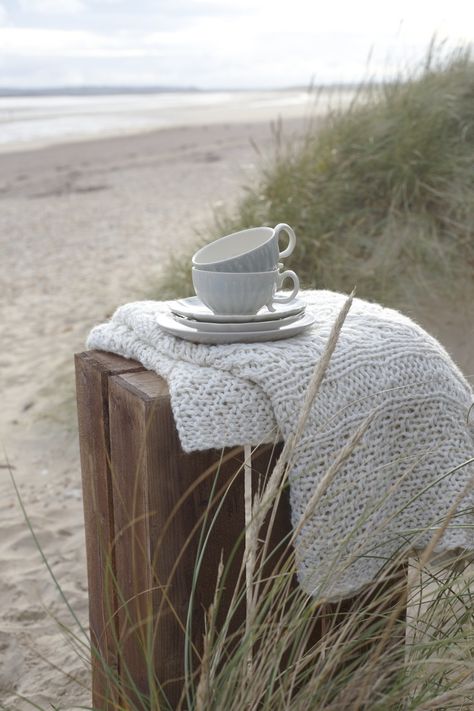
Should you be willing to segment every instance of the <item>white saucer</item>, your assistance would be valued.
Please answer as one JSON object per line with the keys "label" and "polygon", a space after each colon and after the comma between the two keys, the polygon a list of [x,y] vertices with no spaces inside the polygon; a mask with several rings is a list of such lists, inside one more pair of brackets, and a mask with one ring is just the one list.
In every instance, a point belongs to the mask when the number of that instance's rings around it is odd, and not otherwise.
{"label": "white saucer", "polygon": [[241,342],[245,343],[269,341],[273,341],[288,338],[299,334],[311,326],[315,322],[315,317],[310,314],[302,315],[301,318],[292,323],[285,326],[278,327],[276,323],[274,328],[269,330],[249,331],[244,332],[234,331],[230,332],[226,331],[212,332],[201,331],[184,323],[183,319],[177,320],[171,315],[161,314],[157,316],[157,324],[165,331],[180,338],[197,343],[214,344],[225,344]]}
{"label": "white saucer", "polygon": [[302,312],[276,320],[236,322],[231,323],[200,321],[195,319],[185,318],[177,314],[173,314],[172,318],[179,324],[193,328],[201,332],[246,332],[273,330],[293,323],[301,319],[304,314]]}
{"label": "white saucer", "polygon": [[282,304],[274,304],[275,311],[271,312],[264,306],[256,315],[231,315],[215,314],[206,306],[202,302],[196,295],[192,297],[171,301],[167,304],[172,312],[180,316],[201,321],[221,323],[256,322],[282,319],[283,318],[300,313],[305,309],[305,302],[297,298],[293,299],[290,303]]}

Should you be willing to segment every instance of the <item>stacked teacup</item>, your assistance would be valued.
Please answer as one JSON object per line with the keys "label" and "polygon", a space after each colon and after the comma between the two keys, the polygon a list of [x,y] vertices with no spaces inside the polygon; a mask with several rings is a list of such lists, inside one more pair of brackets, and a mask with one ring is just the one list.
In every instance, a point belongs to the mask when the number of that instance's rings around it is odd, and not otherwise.
{"label": "stacked teacup", "polygon": [[[269,311],[275,311],[275,304],[283,304],[293,301],[299,290],[299,281],[297,275],[292,270],[280,271],[280,260],[288,256],[293,252],[296,242],[295,233],[289,225],[281,223],[274,228],[266,227],[259,227],[248,229],[222,237],[198,250],[192,258],[192,278],[197,297],[215,313],[232,315],[237,314],[255,315],[265,305]],[[290,280],[293,285],[290,295],[276,295],[285,280]],[[282,233],[287,233],[289,240],[288,246],[283,251],[279,252],[279,238]]]}
{"label": "stacked teacup", "polygon": [[[195,342],[213,344],[265,341],[287,338],[299,334],[314,323],[312,314],[305,314],[305,302],[297,297],[300,282],[294,271],[282,269],[281,260],[293,252],[296,241],[293,229],[288,224],[279,224],[274,228],[262,226],[244,230],[220,238],[199,249],[192,258],[192,278],[196,296],[168,302],[169,313],[160,314],[158,321],[161,328],[171,334]],[[288,240],[286,248],[280,251],[279,241],[282,235],[286,235]],[[291,283],[291,292],[278,292],[286,281]]]}

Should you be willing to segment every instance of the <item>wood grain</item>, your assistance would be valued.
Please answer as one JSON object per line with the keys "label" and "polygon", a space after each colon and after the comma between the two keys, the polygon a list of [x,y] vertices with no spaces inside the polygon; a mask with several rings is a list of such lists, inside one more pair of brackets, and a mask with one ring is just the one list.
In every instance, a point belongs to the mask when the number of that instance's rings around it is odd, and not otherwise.
{"label": "wood grain", "polygon": [[89,610],[92,653],[93,708],[111,711],[116,707],[116,685],[113,681],[119,674],[114,616],[116,609],[113,579],[113,551],[114,525],[111,476],[109,464],[110,450],[108,412],[108,381],[110,375],[130,371],[144,370],[140,364],[109,353],[91,351],[75,355],[78,423],[82,478],[89,593]]}
{"label": "wood grain", "polygon": [[[186,664],[191,673],[199,668],[206,612],[213,601],[219,560],[227,564],[217,615],[217,628],[228,622],[228,612],[239,577],[244,551],[244,485],[242,448],[186,454],[181,447],[171,409],[169,394],[165,381],[131,361],[94,353],[78,355],[78,399],[89,576],[91,631],[93,642],[106,665],[116,669],[118,692],[112,688],[96,659],[94,663],[94,708],[112,711],[120,703],[123,708],[166,708],[188,708],[184,697]],[[400,604],[400,587],[384,582],[348,600],[315,608],[312,631],[307,640],[308,650],[346,621],[348,614],[359,608],[362,628],[386,619],[398,605],[398,623],[404,620],[405,609]],[[273,552],[263,567],[265,576],[273,574],[291,555],[286,545],[280,545],[291,533],[288,489],[284,490],[275,511],[267,554]],[[264,484],[282,447],[261,446],[252,456],[252,480],[254,489]],[[229,626],[229,638],[237,645],[245,620],[245,599],[236,609]],[[397,625],[388,643],[403,652],[403,625]],[[352,667],[367,656],[370,647],[353,645]],[[299,589],[295,574],[289,580],[291,590]],[[397,572],[397,581],[406,581],[406,569]],[[264,540],[270,514],[260,534]],[[382,606],[376,604],[377,600],[386,600]],[[395,592],[387,595],[390,584]],[[289,657],[283,654],[282,666]]]}

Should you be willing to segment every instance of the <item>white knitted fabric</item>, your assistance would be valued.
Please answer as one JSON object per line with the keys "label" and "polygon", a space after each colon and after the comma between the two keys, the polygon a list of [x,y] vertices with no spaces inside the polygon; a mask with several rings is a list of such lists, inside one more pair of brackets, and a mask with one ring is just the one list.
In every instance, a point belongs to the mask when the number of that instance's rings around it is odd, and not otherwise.
{"label": "white knitted fabric", "polygon": [[[372,579],[396,550],[425,547],[452,505],[474,475],[474,464],[466,462],[474,456],[474,431],[467,418],[474,397],[466,380],[439,343],[410,319],[393,310],[355,299],[345,322],[336,348],[292,461],[290,491],[293,527],[298,524],[318,483],[341,450],[369,414],[376,413],[361,442],[345,462],[297,538],[295,543],[300,585],[308,594],[331,599],[352,595]],[[139,360],[144,366],[155,371],[168,380],[173,411],[183,448],[187,451],[274,441],[276,435],[285,439],[293,432],[311,375],[325,347],[331,328],[346,296],[326,291],[305,291],[300,294],[317,321],[309,331],[288,340],[253,344],[207,345],[190,343],[162,332],[156,322],[156,315],[168,309],[164,302],[145,301],[127,304],[118,309],[110,321],[91,330],[87,347],[109,351]],[[474,549],[474,495],[470,490],[436,548],[439,553],[461,548]]]}

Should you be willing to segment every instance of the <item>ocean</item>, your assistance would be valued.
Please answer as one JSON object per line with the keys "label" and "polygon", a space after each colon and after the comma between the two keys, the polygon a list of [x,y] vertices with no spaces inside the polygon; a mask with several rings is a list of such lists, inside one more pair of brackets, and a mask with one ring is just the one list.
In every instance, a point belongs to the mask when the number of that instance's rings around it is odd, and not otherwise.
{"label": "ocean", "polygon": [[212,92],[196,91],[91,95],[70,95],[0,96],[0,151],[18,150],[78,140],[146,131],[175,126],[223,122],[268,120],[304,116],[310,109],[313,98],[306,90],[266,91],[216,91]]}

